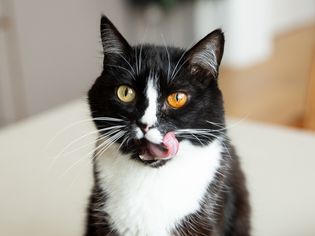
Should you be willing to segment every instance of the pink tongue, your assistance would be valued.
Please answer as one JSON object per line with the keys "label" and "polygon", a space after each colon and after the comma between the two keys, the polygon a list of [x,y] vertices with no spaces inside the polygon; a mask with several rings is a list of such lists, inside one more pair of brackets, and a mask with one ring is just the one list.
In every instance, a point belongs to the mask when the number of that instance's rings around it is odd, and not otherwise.
{"label": "pink tongue", "polygon": [[177,139],[176,138],[174,133],[172,132],[168,132],[164,137],[162,142],[163,150],[155,144],[149,143],[147,147],[148,149],[149,154],[157,160],[160,159],[164,159],[172,157],[176,155],[178,151],[179,147],[179,144]]}

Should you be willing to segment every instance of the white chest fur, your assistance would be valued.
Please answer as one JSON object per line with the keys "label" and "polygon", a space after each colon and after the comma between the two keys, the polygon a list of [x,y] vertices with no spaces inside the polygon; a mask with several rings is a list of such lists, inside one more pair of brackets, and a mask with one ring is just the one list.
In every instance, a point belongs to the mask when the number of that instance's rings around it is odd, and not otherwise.
{"label": "white chest fur", "polygon": [[97,167],[102,187],[107,192],[108,196],[104,210],[109,214],[111,222],[121,235],[128,236],[169,236],[171,231],[182,218],[198,210],[202,199],[210,182],[214,179],[215,174],[220,165],[222,147],[217,140],[206,147],[196,147],[187,142],[181,142],[178,154],[168,163],[160,168],[153,168],[129,159],[129,157],[119,154],[114,147],[109,150],[100,157],[97,158]]}

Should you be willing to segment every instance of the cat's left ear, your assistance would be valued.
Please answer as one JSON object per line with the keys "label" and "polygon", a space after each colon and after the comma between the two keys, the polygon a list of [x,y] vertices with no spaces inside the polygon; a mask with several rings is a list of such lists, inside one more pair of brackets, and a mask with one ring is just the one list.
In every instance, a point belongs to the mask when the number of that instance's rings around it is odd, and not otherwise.
{"label": "cat's left ear", "polygon": [[224,48],[224,41],[225,43],[224,35],[221,29],[217,29],[206,36],[202,39],[189,50],[187,55],[191,70],[192,73],[197,73],[201,70],[212,74],[215,78],[217,77],[219,68],[223,54]]}

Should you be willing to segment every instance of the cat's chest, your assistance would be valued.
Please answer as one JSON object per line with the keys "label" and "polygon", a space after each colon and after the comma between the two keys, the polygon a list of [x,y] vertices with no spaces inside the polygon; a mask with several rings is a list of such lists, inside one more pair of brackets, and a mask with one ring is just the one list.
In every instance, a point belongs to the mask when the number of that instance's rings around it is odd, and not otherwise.
{"label": "cat's chest", "polygon": [[216,172],[219,167],[221,158],[221,147],[220,142],[216,141],[206,147],[196,147],[187,142],[182,142],[177,156],[165,165],[160,168],[153,168],[131,160],[126,156],[118,155],[116,149],[111,149],[101,157],[98,158],[97,165],[101,186],[106,193],[107,197],[104,209],[109,216],[110,223],[121,235],[132,236],[167,236],[181,219],[186,216],[197,211],[210,183],[214,178]]}

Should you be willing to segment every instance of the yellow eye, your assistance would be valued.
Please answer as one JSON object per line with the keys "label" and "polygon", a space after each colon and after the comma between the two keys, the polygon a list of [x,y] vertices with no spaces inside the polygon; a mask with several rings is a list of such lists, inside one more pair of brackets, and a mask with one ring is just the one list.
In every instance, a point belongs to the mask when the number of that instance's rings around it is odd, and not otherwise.
{"label": "yellow eye", "polygon": [[127,103],[132,102],[135,98],[135,91],[130,87],[126,85],[122,85],[118,87],[117,92],[117,97],[123,102]]}
{"label": "yellow eye", "polygon": [[175,109],[178,109],[184,106],[187,102],[188,98],[186,94],[182,92],[171,93],[167,98],[167,101],[170,106]]}

